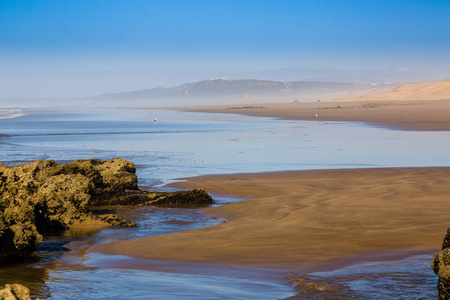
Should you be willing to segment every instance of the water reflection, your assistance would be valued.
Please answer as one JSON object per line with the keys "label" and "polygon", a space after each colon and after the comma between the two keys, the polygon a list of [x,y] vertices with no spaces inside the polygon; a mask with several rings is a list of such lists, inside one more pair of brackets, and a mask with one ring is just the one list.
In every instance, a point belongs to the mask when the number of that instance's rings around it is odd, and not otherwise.
{"label": "water reflection", "polygon": [[430,266],[433,255],[430,253],[427,254],[415,255],[399,260],[367,262],[354,265],[333,271],[325,272],[318,272],[299,277],[295,276],[294,281],[298,286],[299,299],[401,299],[438,299],[437,282],[437,278]]}
{"label": "water reflection", "polygon": [[53,291],[52,296],[56,299],[172,299],[273,299],[291,296],[292,292],[282,285],[268,281],[249,279],[226,277],[218,275],[199,275],[178,273],[156,272],[136,270],[99,268],[75,270],[50,272],[52,277],[58,280],[51,280],[47,283]]}
{"label": "water reflection", "polygon": [[36,296],[43,298],[47,298],[51,295],[51,291],[49,289],[45,284],[49,279],[48,271],[52,267],[51,263],[39,260],[37,257],[35,262],[25,262],[25,263],[7,266],[2,266],[0,269],[0,286],[4,286],[5,284],[16,283],[22,284],[30,288],[31,295]]}

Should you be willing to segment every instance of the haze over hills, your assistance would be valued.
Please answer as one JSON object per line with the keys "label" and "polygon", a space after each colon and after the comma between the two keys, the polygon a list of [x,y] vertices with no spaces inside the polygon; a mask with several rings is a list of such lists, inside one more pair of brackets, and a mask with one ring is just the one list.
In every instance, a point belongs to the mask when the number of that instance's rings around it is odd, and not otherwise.
{"label": "haze over hills", "polygon": [[178,106],[228,104],[275,103],[289,103],[297,100],[301,102],[326,101],[331,99],[377,93],[387,91],[399,85],[398,83],[374,83],[370,84],[364,83],[322,82],[298,82],[219,78],[188,83],[175,87],[146,89],[144,90],[98,95],[81,98],[63,99],[2,99],[0,107],[71,107],[75,108],[84,107],[146,107]]}
{"label": "haze over hills", "polygon": [[177,87],[159,88],[94,96],[76,99],[22,99],[2,100],[0,107],[97,107],[151,107],[174,106],[246,104],[269,103],[289,103],[295,100],[302,102],[331,101],[335,102],[358,101],[395,101],[418,100],[433,100],[450,99],[450,80],[412,84],[378,83],[367,84],[357,83],[317,82],[291,82],[244,79],[232,79],[220,78],[191,83],[187,83]]}
{"label": "haze over hills", "polygon": [[192,83],[187,83],[177,87],[165,88],[156,88],[137,91],[101,95],[88,97],[90,102],[102,106],[106,104],[113,105],[140,106],[138,105],[155,106],[198,105],[213,104],[252,103],[289,102],[296,100],[306,102],[319,100],[323,101],[339,97],[384,91],[399,84],[387,83],[366,84],[356,83],[321,82],[290,82],[244,79],[236,79],[218,78]]}
{"label": "haze over hills", "polygon": [[339,98],[331,101],[337,102],[356,101],[394,101],[423,100],[450,100],[450,80],[441,80],[443,81],[421,83],[417,84],[405,84],[384,92],[372,94],[350,97]]}

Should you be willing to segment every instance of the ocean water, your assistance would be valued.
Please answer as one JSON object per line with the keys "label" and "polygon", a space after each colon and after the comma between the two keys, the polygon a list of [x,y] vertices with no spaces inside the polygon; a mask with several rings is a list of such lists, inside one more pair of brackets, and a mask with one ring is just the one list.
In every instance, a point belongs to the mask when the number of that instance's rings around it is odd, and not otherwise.
{"label": "ocean water", "polygon": [[[118,110],[55,111],[7,110],[0,121],[0,162],[9,165],[16,165],[40,159],[53,159],[62,163],[78,159],[121,157],[135,162],[140,186],[161,188],[165,184],[186,177],[210,174],[341,168],[446,166],[450,166],[450,132],[403,131],[371,127],[363,124],[339,122],[312,122],[279,120],[271,118],[257,118],[228,114],[214,114],[156,110]],[[143,208],[112,208],[118,213],[138,223],[139,227],[134,229],[122,228],[49,239],[37,253],[35,262],[0,269],[0,284],[17,281],[30,285],[33,295],[46,299],[245,299],[280,299],[299,293],[300,298],[318,298],[317,291],[306,288],[293,289],[293,283],[283,278],[284,274],[263,270],[220,268],[216,266],[178,265],[142,262],[153,266],[155,270],[130,270],[123,267],[131,262],[125,257],[107,257],[97,254],[84,254],[85,246],[111,241],[162,234],[214,225],[222,221],[205,216],[197,209]],[[408,298],[427,298],[436,295],[435,285],[437,280],[428,265],[432,256],[428,253],[389,263],[375,262],[371,265],[359,265],[327,273],[303,274],[309,280],[323,283],[344,298],[367,299],[391,299],[395,295],[408,292]],[[117,261],[117,268],[102,267],[103,261]],[[219,205],[236,199],[214,196]],[[69,241],[73,251],[66,252],[61,245]],[[400,268],[404,275],[398,284]]]}
{"label": "ocean water", "polygon": [[393,130],[371,127],[361,124],[338,122],[292,121],[224,114],[193,113],[157,110],[90,110],[86,111],[56,111],[29,114],[22,117],[1,120],[1,134],[11,135],[0,139],[1,147],[0,162],[11,165],[42,159],[52,159],[63,162],[81,158],[93,158],[107,159],[122,157],[133,161],[137,165],[140,184],[146,186],[155,186],[165,184],[178,178],[209,174],[338,168],[449,166],[450,132],[420,132]]}

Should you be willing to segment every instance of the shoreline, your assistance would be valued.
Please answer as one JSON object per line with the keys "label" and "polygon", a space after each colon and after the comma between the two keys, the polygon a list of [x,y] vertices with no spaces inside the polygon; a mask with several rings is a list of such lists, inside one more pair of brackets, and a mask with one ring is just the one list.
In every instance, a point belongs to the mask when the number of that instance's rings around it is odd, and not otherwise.
{"label": "shoreline", "polygon": [[258,104],[230,105],[189,106],[177,107],[164,107],[158,109],[180,110],[194,112],[221,113],[228,113],[259,117],[270,117],[293,120],[318,121],[362,122],[376,126],[402,130],[423,131],[450,131],[450,100],[428,100],[424,101],[383,101],[361,102],[315,102]]}
{"label": "shoreline", "polygon": [[[442,190],[450,193],[442,178],[450,179],[450,167],[430,167],[426,168],[390,168],[293,171],[247,174],[216,175],[188,178],[183,182],[172,183],[167,187],[188,188],[205,187],[210,193],[251,199],[219,207],[204,209],[205,214],[227,218],[227,223],[192,231],[96,246],[88,251],[124,255],[141,259],[253,267],[302,272],[341,267],[378,259],[386,260],[409,256],[413,253],[425,253],[439,249],[448,224],[448,215]],[[450,131],[450,100],[427,101],[331,102],[237,105],[219,105],[157,108],[197,112],[218,113],[228,113],[296,120],[361,122],[393,129],[425,131]],[[368,199],[379,205],[364,202],[360,199],[368,196],[366,190],[374,190]],[[401,204],[386,200],[400,197]],[[300,238],[305,240],[305,246],[295,241]],[[177,253],[176,249],[184,249],[183,254]],[[305,204],[295,203],[304,198]],[[320,206],[325,204],[324,211],[320,211]],[[424,211],[429,215],[422,218]],[[288,201],[278,205],[278,201]],[[345,181],[345,188],[340,186]]]}
{"label": "shoreline", "polygon": [[246,174],[216,175],[191,178],[187,181],[170,184],[169,187],[188,188],[203,187],[213,194],[252,198],[223,206],[206,208],[204,212],[209,215],[224,217],[228,222],[210,227],[164,235],[99,245],[92,247],[87,251],[115,255],[124,255],[140,259],[274,269],[302,273],[354,264],[363,261],[377,260],[381,256],[385,260],[409,256],[408,253],[423,253],[440,248],[448,223],[450,208],[446,205],[450,187],[447,183],[450,178],[450,167],[435,168],[393,168],[320,170]]}

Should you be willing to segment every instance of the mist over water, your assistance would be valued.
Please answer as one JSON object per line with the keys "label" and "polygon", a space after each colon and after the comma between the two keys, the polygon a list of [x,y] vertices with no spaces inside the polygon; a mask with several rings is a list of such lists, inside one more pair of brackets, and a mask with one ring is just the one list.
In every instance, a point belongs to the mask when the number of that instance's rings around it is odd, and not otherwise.
{"label": "mist over water", "polygon": [[[105,110],[39,111],[22,110],[25,115],[0,120],[1,128],[0,147],[0,162],[9,165],[16,165],[40,159],[53,159],[62,163],[78,159],[109,159],[121,157],[136,163],[139,185],[158,187],[182,177],[210,174],[261,172],[291,170],[347,168],[449,166],[450,132],[422,132],[391,130],[352,123],[291,121],[223,114],[192,113],[157,110]],[[64,237],[74,250],[67,252],[48,240],[49,247],[37,252],[35,262],[0,269],[0,284],[16,280],[30,286],[34,294],[42,298],[63,299],[113,298],[154,299],[278,299],[295,294],[290,283],[280,273],[262,276],[266,271],[252,271],[206,268],[195,271],[195,266],[188,266],[181,269],[147,271],[99,267],[103,260],[112,259],[101,255],[87,255],[82,251],[87,245],[193,229],[217,224],[223,221],[202,215],[197,209],[129,208],[110,208],[140,225],[135,229],[125,228],[109,229],[98,232]],[[435,277],[426,262],[430,260],[429,253],[394,262],[359,265],[333,272],[308,274],[308,279],[340,288],[328,292],[359,299],[372,298],[377,295],[386,300],[407,291],[414,298],[435,296]],[[318,296],[317,291],[300,290],[302,296],[313,299]],[[215,197],[219,204],[237,200]],[[116,263],[129,262],[129,258],[119,257]]]}

